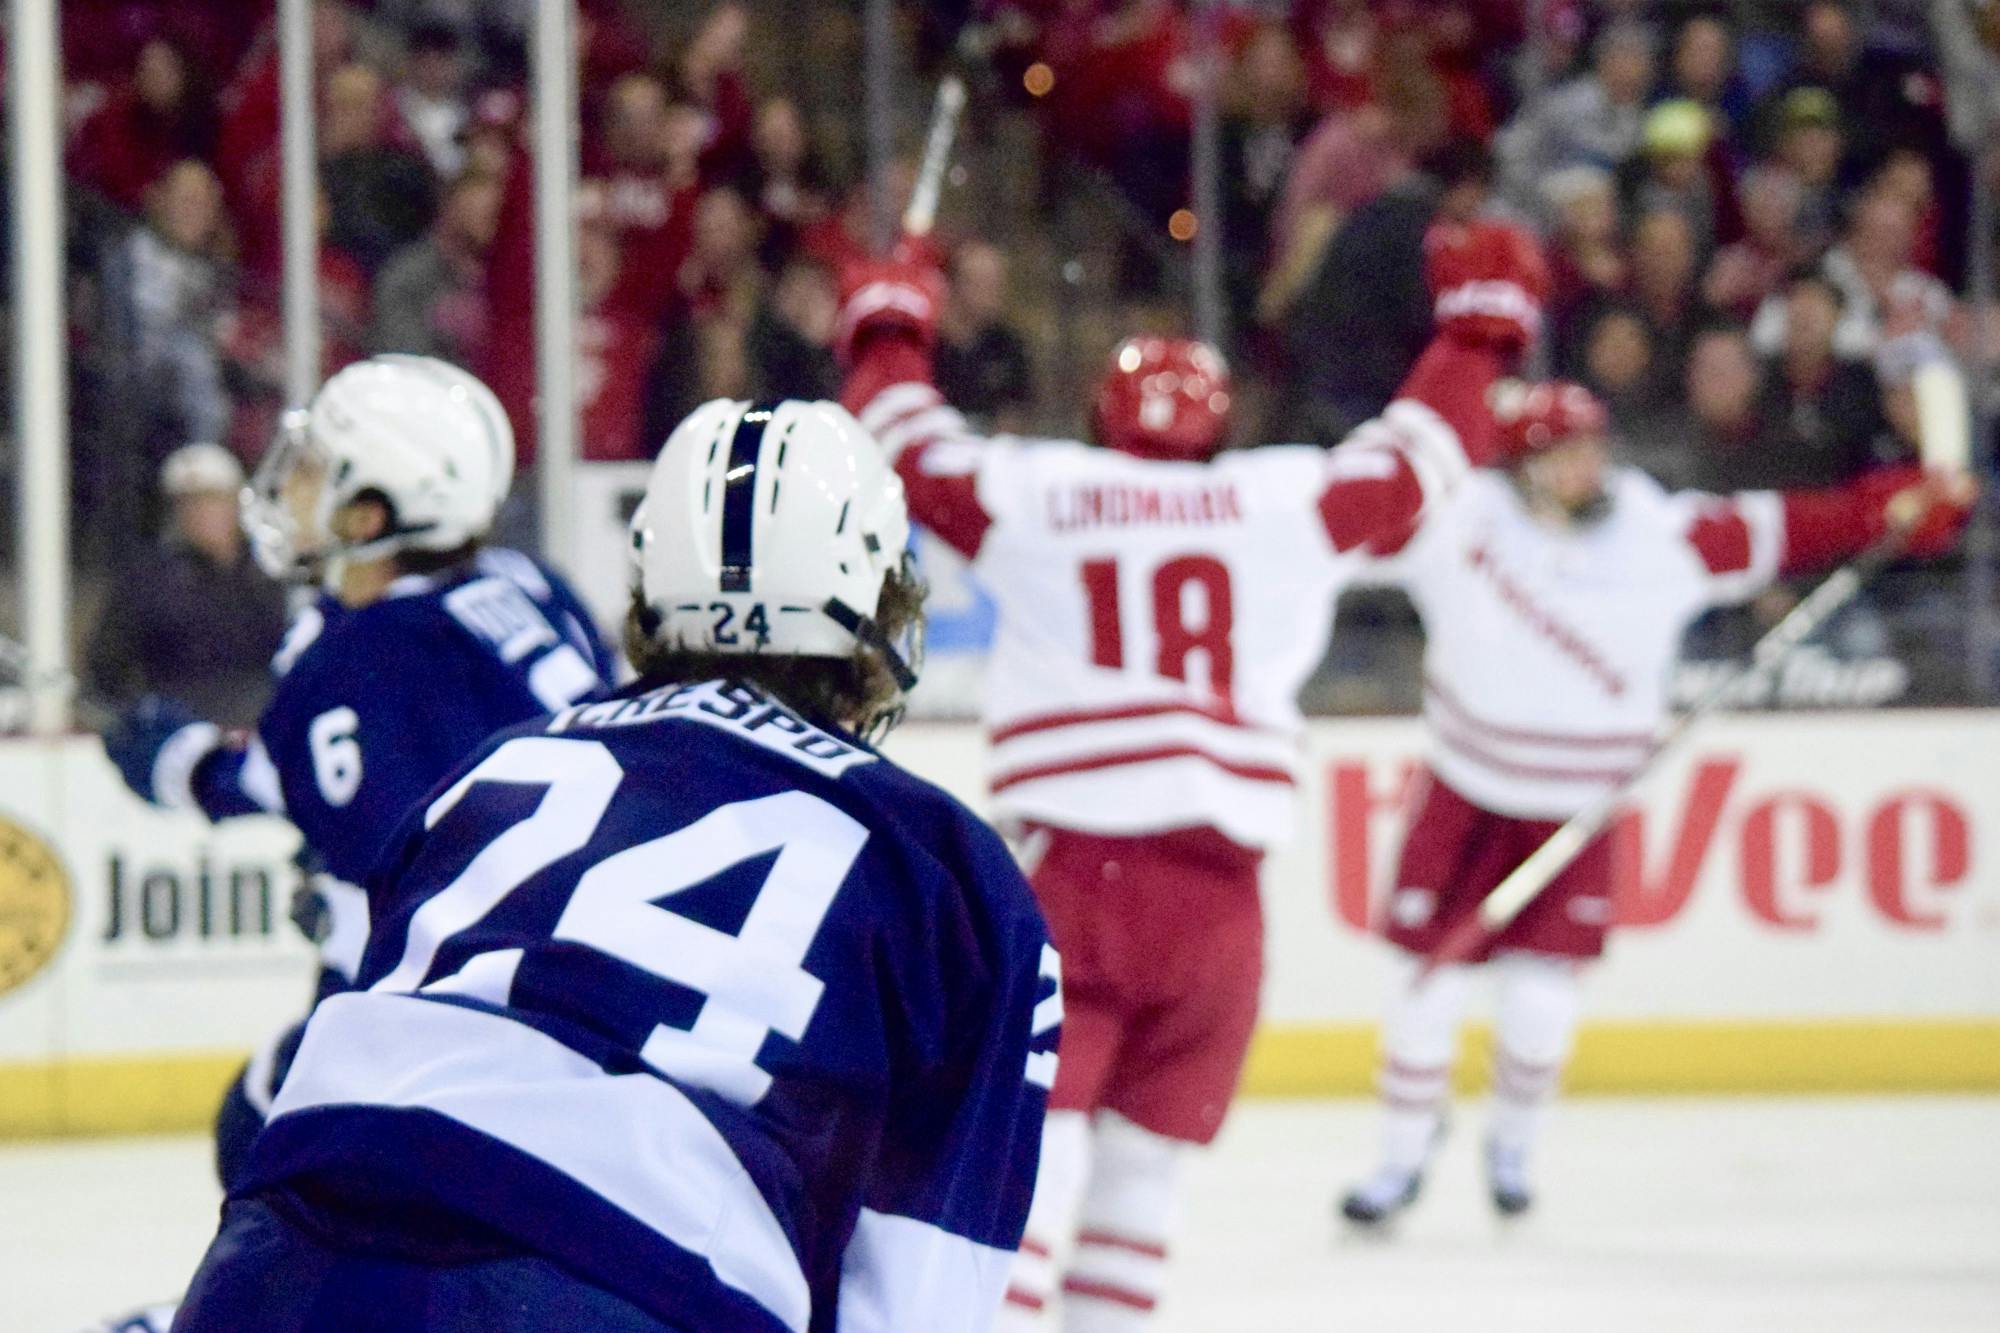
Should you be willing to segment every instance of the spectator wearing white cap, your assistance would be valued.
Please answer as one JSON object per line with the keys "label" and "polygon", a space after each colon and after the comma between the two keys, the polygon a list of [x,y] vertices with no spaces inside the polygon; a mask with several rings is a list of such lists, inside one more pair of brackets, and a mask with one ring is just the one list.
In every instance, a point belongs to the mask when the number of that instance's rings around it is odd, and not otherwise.
{"label": "spectator wearing white cap", "polygon": [[238,496],[245,478],[235,455],[213,443],[192,443],[173,452],[161,467],[161,487],[172,509],[161,547],[144,553],[124,576],[114,578],[86,655],[86,680],[105,699],[123,701],[149,693],[170,696],[223,725],[249,725],[257,717],[268,689],[268,666],[284,633],[284,591],[257,569],[246,548],[238,517]]}

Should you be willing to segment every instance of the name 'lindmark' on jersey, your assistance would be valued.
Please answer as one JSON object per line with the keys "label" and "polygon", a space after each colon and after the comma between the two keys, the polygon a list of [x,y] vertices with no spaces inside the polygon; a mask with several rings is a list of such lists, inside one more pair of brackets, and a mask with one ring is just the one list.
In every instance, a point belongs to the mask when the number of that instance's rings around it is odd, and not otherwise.
{"label": "name 'lindmark' on jersey", "polygon": [[1051,490],[1047,496],[1050,526],[1057,532],[1152,523],[1170,526],[1199,526],[1243,521],[1244,508],[1234,485],[1200,485],[1176,488],[1128,485],[1078,485],[1065,490]]}

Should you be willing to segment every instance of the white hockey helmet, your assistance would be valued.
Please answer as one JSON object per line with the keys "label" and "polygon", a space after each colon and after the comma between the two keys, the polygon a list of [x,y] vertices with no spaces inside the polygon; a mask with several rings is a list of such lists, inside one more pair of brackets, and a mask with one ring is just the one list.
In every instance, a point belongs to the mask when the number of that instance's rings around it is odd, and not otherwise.
{"label": "white hockey helmet", "polygon": [[910,576],[907,550],[910,531],[902,483],[866,430],[837,403],[791,400],[769,403],[717,400],[701,406],[677,427],[663,446],[629,530],[640,630],[654,642],[691,653],[771,655],[849,659],[861,650],[878,656],[905,692],[914,685],[921,654],[920,625],[906,642],[891,642],[878,619],[887,580]]}
{"label": "white hockey helmet", "polygon": [[403,366],[437,377],[456,393],[461,393],[480,416],[485,426],[493,454],[496,503],[504,503],[512,489],[517,460],[516,440],[510,419],[497,397],[484,381],[456,364],[439,358],[412,354],[384,353],[373,359],[378,362]]}
{"label": "white hockey helmet", "polygon": [[[290,411],[243,495],[244,523],[261,566],[275,577],[297,578],[318,570],[330,576],[347,560],[376,558],[404,550],[448,552],[486,535],[502,494],[503,457],[511,461],[511,430],[504,442],[496,434],[496,416],[485,404],[491,394],[474,394],[463,382],[472,378],[424,357],[383,356],[350,365],[327,380],[306,409]],[[390,527],[383,535],[361,543],[343,543],[333,532],[333,516],[343,507],[372,493],[390,507]]]}

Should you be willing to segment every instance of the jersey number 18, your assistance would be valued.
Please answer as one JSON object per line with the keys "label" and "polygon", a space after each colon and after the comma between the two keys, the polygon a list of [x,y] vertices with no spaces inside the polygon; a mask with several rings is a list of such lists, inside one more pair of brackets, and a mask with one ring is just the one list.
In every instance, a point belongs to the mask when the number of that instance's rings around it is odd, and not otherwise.
{"label": "jersey number 18", "polygon": [[[1213,556],[1193,554],[1169,558],[1153,571],[1145,591],[1148,597],[1156,646],[1155,671],[1165,678],[1205,684],[1210,694],[1221,699],[1230,698],[1233,675],[1233,656],[1230,637],[1233,623],[1232,592],[1228,568]],[[1092,663],[1119,670],[1125,667],[1124,605],[1118,559],[1100,558],[1083,562],[1082,577],[1089,613]],[[1198,659],[1205,679],[1191,668],[1191,659]]]}

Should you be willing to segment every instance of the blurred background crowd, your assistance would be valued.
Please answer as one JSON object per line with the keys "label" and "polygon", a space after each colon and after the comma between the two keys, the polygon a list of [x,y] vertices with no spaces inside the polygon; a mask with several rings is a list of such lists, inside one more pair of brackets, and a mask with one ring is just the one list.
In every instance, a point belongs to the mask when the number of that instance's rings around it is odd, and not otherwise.
{"label": "blurred background crowd", "polygon": [[[1634,0],[949,0],[896,7],[897,76],[886,103],[904,155],[868,178],[862,6],[824,0],[580,0],[580,374],[586,459],[644,460],[679,416],[710,396],[833,396],[838,271],[872,249],[908,189],[931,88],[946,67],[966,72],[974,93],[939,235],[950,279],[938,372],[946,396],[990,428],[1075,435],[1100,356],[1133,330],[1188,331],[1201,229],[1220,246],[1220,338],[1239,379],[1237,442],[1333,442],[1383,406],[1427,335],[1420,238],[1434,219],[1492,211],[1532,222],[1546,238],[1556,277],[1543,368],[1585,381],[1610,403],[1623,455],[1673,485],[1723,490],[1842,482],[1913,450],[1912,370],[1951,355],[1983,386],[1995,362],[1994,229],[1981,188],[2000,114],[2000,5],[1988,0],[1681,3]],[[224,654],[265,655],[278,613],[259,611],[233,530],[201,518],[261,452],[281,408],[278,72],[270,5],[68,0],[63,4],[78,564],[104,589],[156,532],[186,574],[150,650],[129,597],[109,599],[86,659],[104,692],[174,687],[160,670],[213,678]],[[447,356],[493,383],[533,459],[532,166],[524,130],[528,0],[322,0],[315,9],[323,343],[327,369],[382,350]],[[1967,657],[1967,619],[1992,616],[1987,528],[1953,566],[1891,574],[1779,703],[1979,702],[1995,664]],[[1387,596],[1356,598],[1307,702],[1326,711],[1406,706],[1416,639],[1407,611]],[[1209,217],[1196,209],[1197,94],[1214,78],[1219,195]],[[1782,597],[1698,628],[1693,656],[1726,657],[1783,608]]]}

